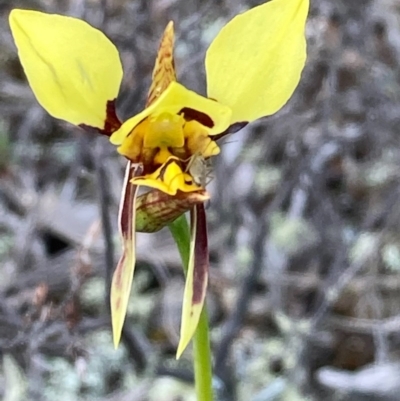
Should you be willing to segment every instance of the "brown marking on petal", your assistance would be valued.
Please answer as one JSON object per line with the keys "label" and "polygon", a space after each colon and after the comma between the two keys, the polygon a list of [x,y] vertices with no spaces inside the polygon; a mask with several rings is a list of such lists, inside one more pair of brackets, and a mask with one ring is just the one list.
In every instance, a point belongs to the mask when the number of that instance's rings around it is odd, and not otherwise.
{"label": "brown marking on petal", "polygon": [[118,118],[116,112],[116,99],[110,101],[108,101],[106,107],[106,119],[103,130],[105,134],[110,136],[112,133],[119,129],[122,124],[120,120]]}
{"label": "brown marking on petal", "polygon": [[161,179],[159,180],[164,181],[164,176],[169,165],[173,163],[177,163],[178,160],[174,158],[170,158],[170,159],[166,161],[160,171],[158,177],[157,175],[157,179]]}
{"label": "brown marking on petal", "polygon": [[174,30],[173,23],[171,20],[167,26],[162,37],[159,48],[152,76],[152,84],[149,91],[146,106],[147,107],[159,97],[169,85],[172,81],[176,81],[175,69],[173,56],[174,40]]}
{"label": "brown marking on petal", "polygon": [[138,127],[141,123],[142,125],[143,121],[148,117],[144,117],[141,121],[140,119],[140,122],[137,123],[127,135],[127,137],[131,136],[134,132],[136,127]]}
{"label": "brown marking on petal", "polygon": [[130,180],[142,171],[140,166],[134,165],[128,161],[124,180],[123,191],[122,193],[119,214],[119,229],[122,242],[122,254],[114,272],[112,279],[110,295],[111,317],[113,332],[113,338],[114,346],[117,347],[120,341],[122,331],[126,315],[129,296],[131,288],[135,265],[135,221],[136,201],[138,186],[131,184]]}
{"label": "brown marking on petal", "polygon": [[99,133],[103,135],[110,136],[114,132],[119,129],[122,124],[118,118],[116,112],[115,103],[116,99],[107,102],[106,107],[106,118],[103,129],[85,124],[79,124],[78,126],[88,132],[93,133]]}
{"label": "brown marking on petal", "polygon": [[116,303],[116,309],[119,310],[121,306],[121,298],[119,298]]}
{"label": "brown marking on petal", "polygon": [[122,275],[121,266],[124,264],[125,256],[126,255],[122,254],[118,264],[115,270],[115,283],[118,288],[120,288],[122,283]]}
{"label": "brown marking on petal", "polygon": [[205,212],[204,204],[197,204],[195,207],[197,212],[196,231],[196,238],[194,254],[194,268],[193,291],[192,304],[202,303],[204,298],[208,282],[209,262],[208,242],[207,233],[206,215]]}
{"label": "brown marking on petal", "polygon": [[185,107],[180,110],[178,114],[182,114],[185,120],[188,121],[194,120],[198,122],[204,126],[210,128],[214,127],[214,123],[212,119],[206,114],[191,108]]}
{"label": "brown marking on petal", "polygon": [[247,122],[238,122],[233,124],[229,127],[222,133],[215,135],[212,136],[212,138],[215,142],[216,141],[222,138],[227,135],[232,134],[237,132],[243,128],[249,123]]}
{"label": "brown marking on petal", "polygon": [[128,171],[124,180],[123,191],[121,195],[121,207],[119,213],[119,225],[120,233],[123,238],[131,237],[132,233],[132,224],[131,220],[132,212],[132,200],[136,191],[136,185],[131,184],[131,180],[135,177],[139,176],[142,172],[142,169],[140,165],[134,165],[129,161],[127,167]]}

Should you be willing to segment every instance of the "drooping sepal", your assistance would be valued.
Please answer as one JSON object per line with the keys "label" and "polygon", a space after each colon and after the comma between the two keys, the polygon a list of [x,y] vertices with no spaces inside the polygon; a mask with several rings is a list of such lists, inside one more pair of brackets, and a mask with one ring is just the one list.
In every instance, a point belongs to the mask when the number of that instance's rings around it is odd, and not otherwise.
{"label": "drooping sepal", "polygon": [[152,76],[152,83],[148,95],[146,106],[148,106],[156,100],[172,81],[176,81],[176,77],[173,54],[174,48],[174,28],[173,21],[170,21],[167,26],[162,37],[159,48]]}
{"label": "drooping sepal", "polygon": [[190,252],[183,300],[180,339],[177,351],[177,359],[179,359],[195,333],[205,301],[205,297],[208,283],[209,261],[208,245],[206,219],[204,204],[199,204],[194,207],[191,212],[191,233]]}
{"label": "drooping sepal", "polygon": [[135,243],[136,199],[138,186],[130,184],[130,180],[138,173],[138,168],[134,167],[131,162],[128,162],[124,180],[123,193],[121,199],[119,215],[119,228],[122,241],[122,254],[113,275],[111,287],[111,293],[110,298],[113,341],[116,349],[119,344],[124,323],[131,289],[136,259]]}

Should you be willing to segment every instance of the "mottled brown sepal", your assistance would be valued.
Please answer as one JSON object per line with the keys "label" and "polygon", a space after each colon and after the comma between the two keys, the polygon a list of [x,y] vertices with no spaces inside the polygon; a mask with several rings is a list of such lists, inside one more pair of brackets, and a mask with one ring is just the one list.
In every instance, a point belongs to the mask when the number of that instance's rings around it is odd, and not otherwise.
{"label": "mottled brown sepal", "polygon": [[146,107],[155,101],[168,86],[172,81],[176,81],[176,77],[173,57],[174,43],[174,30],[173,23],[171,20],[167,26],[162,37],[152,77],[152,83],[148,95]]}

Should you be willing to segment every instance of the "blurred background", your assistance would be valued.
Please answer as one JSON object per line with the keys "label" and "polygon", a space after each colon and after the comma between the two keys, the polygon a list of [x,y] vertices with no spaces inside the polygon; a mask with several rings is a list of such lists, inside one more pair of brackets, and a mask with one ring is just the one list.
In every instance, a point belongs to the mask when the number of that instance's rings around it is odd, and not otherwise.
{"label": "blurred background", "polygon": [[[259,121],[221,141],[222,155],[215,160],[208,214],[211,253],[210,283],[207,301],[211,320],[217,401],[282,401],[323,400],[399,401],[400,386],[400,3],[396,0],[314,0],[307,25],[308,59],[302,80],[292,99],[277,115]],[[228,19],[261,1],[245,0],[0,0],[0,398],[5,401],[46,401],[58,399],[65,401],[195,401],[190,348],[179,361],[175,361],[183,286],[179,256],[168,231],[138,235],[138,261],[123,343],[116,352],[112,345],[108,307],[108,283],[120,251],[116,228],[118,205],[125,163],[105,137],[91,135],[47,115],[35,100],[22,71],[8,27],[8,13],[17,7],[81,17],[105,31],[120,51],[125,73],[117,109],[122,120],[140,110],[144,105],[160,36],[169,20],[174,20],[177,38],[175,56],[179,80],[192,89],[205,94],[204,55],[208,44]]]}

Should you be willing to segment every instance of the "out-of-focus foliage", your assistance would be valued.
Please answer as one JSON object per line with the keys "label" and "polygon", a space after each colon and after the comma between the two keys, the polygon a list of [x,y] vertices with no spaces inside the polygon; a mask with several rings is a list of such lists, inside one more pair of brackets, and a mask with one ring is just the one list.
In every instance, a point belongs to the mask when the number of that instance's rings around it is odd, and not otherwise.
{"label": "out-of-focus foliage", "polygon": [[[210,289],[208,296],[215,361],[215,384],[219,400],[235,401],[368,400],[398,400],[400,355],[400,142],[400,7],[397,0],[319,0],[312,3],[307,29],[309,56],[301,83],[290,103],[276,115],[253,124],[225,140],[209,186],[212,197],[208,208],[211,256]],[[196,0],[67,0],[0,0],[0,397],[6,401],[32,400],[149,401],[193,400],[190,349],[179,362],[175,361],[183,283],[178,253],[168,232],[138,236],[138,268],[121,348],[115,351],[111,344],[108,296],[110,274],[119,253],[116,219],[124,162],[104,138],[96,138],[48,116],[36,103],[24,77],[8,28],[7,17],[12,7],[29,8],[78,16],[103,29],[121,51],[125,75],[117,110],[123,119],[142,109],[160,36],[170,18],[174,20],[177,33],[176,61],[179,79],[190,88],[205,94],[204,52],[213,37],[228,18],[260,1]],[[107,248],[101,228],[101,214],[112,225]]]}

